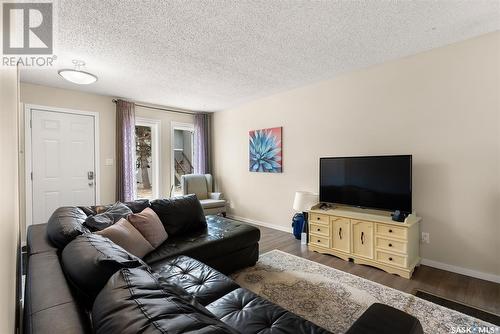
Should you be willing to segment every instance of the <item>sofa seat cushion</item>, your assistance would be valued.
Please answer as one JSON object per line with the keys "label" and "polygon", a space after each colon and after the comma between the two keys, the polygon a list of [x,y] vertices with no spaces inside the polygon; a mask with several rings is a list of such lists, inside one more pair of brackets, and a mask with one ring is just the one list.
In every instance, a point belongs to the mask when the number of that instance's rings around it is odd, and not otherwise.
{"label": "sofa seat cushion", "polygon": [[228,254],[255,244],[260,240],[260,230],[253,226],[229,219],[217,216],[207,216],[207,228],[201,231],[196,231],[186,235],[174,237],[170,237],[161,245],[156,249],[144,257],[144,261],[155,268],[154,263],[164,259],[180,255],[185,255],[194,258],[203,262],[212,258],[218,258],[223,257]]}
{"label": "sofa seat cushion", "polygon": [[170,290],[163,288],[153,274],[144,269],[136,268],[134,269],[122,269],[113,275],[97,297],[92,310],[92,317],[94,328],[94,333],[99,334],[118,333],[125,334],[148,333],[231,333],[235,332],[200,305],[193,305],[180,296]]}
{"label": "sofa seat cushion", "polygon": [[242,333],[278,333],[283,334],[287,333],[294,334],[309,333],[307,334],[322,333],[329,333],[329,332],[302,318],[278,306],[246,289],[239,288],[208,305],[207,309],[229,326]]}
{"label": "sofa seat cushion", "polygon": [[156,272],[159,276],[159,282],[163,281],[180,286],[193,296],[201,305],[206,305],[234,290],[239,287],[235,282],[226,276],[212,268],[194,259],[184,256],[179,256],[162,262],[161,266],[156,266]]}
{"label": "sofa seat cushion", "polygon": [[216,208],[223,207],[226,205],[226,201],[225,200],[207,199],[203,199],[205,200],[200,200],[200,202],[203,208]]}
{"label": "sofa seat cushion", "polygon": [[345,334],[369,334],[373,333],[396,334],[404,333],[409,334],[424,334],[423,329],[419,320],[413,316],[400,310],[394,308],[388,305],[378,303],[374,303],[359,317]]}

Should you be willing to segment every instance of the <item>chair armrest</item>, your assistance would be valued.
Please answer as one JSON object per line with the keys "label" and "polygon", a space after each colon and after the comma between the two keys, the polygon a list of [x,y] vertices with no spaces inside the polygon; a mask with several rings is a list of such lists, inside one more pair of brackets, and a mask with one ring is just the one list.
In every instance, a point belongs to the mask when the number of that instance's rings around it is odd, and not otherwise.
{"label": "chair armrest", "polygon": [[222,193],[216,192],[213,192],[209,193],[209,198],[215,200],[223,200],[224,198]]}

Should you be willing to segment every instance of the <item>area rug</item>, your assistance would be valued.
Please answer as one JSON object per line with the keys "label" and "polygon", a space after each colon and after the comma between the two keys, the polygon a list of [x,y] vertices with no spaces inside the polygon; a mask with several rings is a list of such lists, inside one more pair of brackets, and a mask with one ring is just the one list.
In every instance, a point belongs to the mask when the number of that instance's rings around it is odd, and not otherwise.
{"label": "area rug", "polygon": [[487,333],[500,333],[500,329],[491,324],[411,295],[336,269],[302,258],[278,250],[274,250],[260,256],[258,263],[254,267],[248,268],[232,275],[233,279],[242,286],[296,314],[336,334],[344,333],[361,314],[372,304],[376,302],[387,304],[413,315],[420,320],[426,334],[449,333],[457,333],[458,328],[471,328],[475,334],[479,329],[488,329]]}

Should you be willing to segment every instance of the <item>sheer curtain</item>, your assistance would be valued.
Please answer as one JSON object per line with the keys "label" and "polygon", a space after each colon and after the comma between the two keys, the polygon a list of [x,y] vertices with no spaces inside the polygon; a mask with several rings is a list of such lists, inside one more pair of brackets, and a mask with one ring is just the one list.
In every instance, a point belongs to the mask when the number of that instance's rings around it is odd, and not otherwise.
{"label": "sheer curtain", "polygon": [[194,115],[194,140],[195,144],[194,157],[194,174],[204,174],[211,173],[211,118],[211,114],[205,113],[199,113]]}
{"label": "sheer curtain", "polygon": [[121,202],[130,201],[135,199],[135,148],[135,104],[131,102],[121,100],[117,100],[116,105],[116,178],[116,200]]}

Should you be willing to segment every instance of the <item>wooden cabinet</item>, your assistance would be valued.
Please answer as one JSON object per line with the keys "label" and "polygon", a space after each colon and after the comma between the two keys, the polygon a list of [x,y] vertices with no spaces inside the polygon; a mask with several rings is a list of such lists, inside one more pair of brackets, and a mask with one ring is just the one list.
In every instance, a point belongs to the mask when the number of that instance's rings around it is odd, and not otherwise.
{"label": "wooden cabinet", "polygon": [[352,234],[353,246],[352,253],[355,255],[371,259],[373,259],[374,244],[373,237],[373,227],[374,223],[370,222],[355,220],[351,220],[352,228]]}
{"label": "wooden cabinet", "polygon": [[394,222],[388,213],[374,210],[366,210],[340,206],[333,209],[325,210],[314,208],[309,212],[309,249],[322,253],[334,255],[347,260],[351,259],[356,263],[370,265],[384,270],[388,272],[397,274],[403,277],[410,278],[415,268],[420,262],[419,251],[419,223],[422,219],[411,214],[404,223]]}
{"label": "wooden cabinet", "polygon": [[333,249],[347,253],[350,253],[350,233],[351,235],[350,226],[350,220],[345,218],[337,217],[331,217],[330,222],[331,220],[332,232],[332,247]]}

